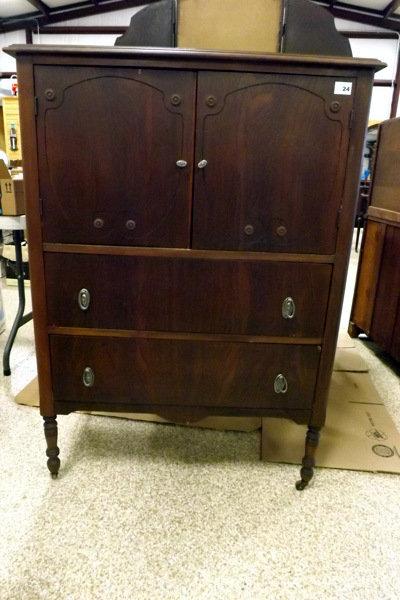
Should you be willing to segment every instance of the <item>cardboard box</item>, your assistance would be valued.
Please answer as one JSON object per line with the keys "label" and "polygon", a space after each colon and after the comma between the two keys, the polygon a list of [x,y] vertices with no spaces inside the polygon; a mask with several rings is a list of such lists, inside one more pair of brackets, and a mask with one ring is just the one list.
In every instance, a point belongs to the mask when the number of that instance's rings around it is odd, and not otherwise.
{"label": "cardboard box", "polygon": [[[316,466],[330,468],[400,474],[400,434],[373,386],[368,373],[346,373],[347,378],[343,377],[344,373],[333,372],[326,423],[322,431],[319,445],[316,454]],[[262,432],[262,460],[274,463],[300,464],[304,453],[306,426],[297,424],[287,420],[275,418],[264,418]]]}
{"label": "cardboard box", "polygon": [[22,174],[19,174],[14,177],[12,177],[8,169],[2,160],[0,160],[0,182],[1,200],[2,214],[5,215],[12,216],[25,214],[25,201],[23,179]]}

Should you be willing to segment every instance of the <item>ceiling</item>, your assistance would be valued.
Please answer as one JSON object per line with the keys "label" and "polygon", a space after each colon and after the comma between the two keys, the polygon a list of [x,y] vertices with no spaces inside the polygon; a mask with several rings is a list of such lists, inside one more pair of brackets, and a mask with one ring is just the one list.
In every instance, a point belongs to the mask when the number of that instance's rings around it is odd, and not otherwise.
{"label": "ceiling", "polygon": [[[144,5],[158,0],[0,0],[0,32],[9,31],[53,24],[76,18]],[[335,17],[351,20],[370,25],[400,32],[400,0],[343,0],[339,1],[331,0],[314,0],[320,4],[326,6]]]}

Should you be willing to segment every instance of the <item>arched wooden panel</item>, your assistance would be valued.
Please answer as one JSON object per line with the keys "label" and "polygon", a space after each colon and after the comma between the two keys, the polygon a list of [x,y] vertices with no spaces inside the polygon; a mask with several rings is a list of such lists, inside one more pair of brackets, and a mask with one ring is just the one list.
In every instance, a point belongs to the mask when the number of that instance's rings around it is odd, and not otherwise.
{"label": "arched wooden panel", "polygon": [[352,104],[352,95],[334,95],[335,79],[323,78],[253,74],[201,73],[199,77],[196,162],[207,161],[207,166],[197,169],[195,179],[193,246],[199,248],[235,249],[329,254],[335,252],[338,214],[341,203],[347,153],[347,133]]}
{"label": "arched wooden panel", "polygon": [[[45,241],[124,245],[175,246],[187,247],[189,243],[192,157],[193,156],[195,75],[191,72],[170,72],[147,69],[73,68],[67,71],[51,67],[37,67],[37,93],[39,101],[38,127],[41,193],[43,204],[43,227]],[[188,163],[186,168],[180,168],[175,164],[180,159]]]}

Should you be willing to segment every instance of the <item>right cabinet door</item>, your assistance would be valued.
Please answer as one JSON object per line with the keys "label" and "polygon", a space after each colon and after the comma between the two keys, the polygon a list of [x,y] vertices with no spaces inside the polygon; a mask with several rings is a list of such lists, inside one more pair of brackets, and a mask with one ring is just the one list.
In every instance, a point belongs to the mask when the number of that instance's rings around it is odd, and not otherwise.
{"label": "right cabinet door", "polygon": [[341,202],[347,155],[349,126],[355,81],[347,81],[351,93],[347,95],[335,95],[335,78],[321,76],[204,72],[199,74],[195,176],[193,218],[193,248],[203,248],[301,253],[330,254],[335,253],[338,213]]}

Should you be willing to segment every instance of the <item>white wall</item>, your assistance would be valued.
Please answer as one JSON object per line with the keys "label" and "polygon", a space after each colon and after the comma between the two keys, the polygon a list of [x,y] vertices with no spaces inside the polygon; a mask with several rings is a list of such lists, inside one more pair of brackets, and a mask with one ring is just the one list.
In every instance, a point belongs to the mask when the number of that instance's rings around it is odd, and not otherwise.
{"label": "white wall", "polygon": [[[376,58],[386,63],[387,67],[376,73],[375,78],[391,80],[394,84],[400,40],[399,39],[360,39],[356,38],[350,40],[353,56],[357,57]],[[373,87],[369,119],[370,121],[375,120],[381,121],[390,117],[390,113],[393,90],[393,84],[392,87]],[[335,19],[335,23],[338,30],[357,31],[386,31],[376,27],[372,27],[349,21],[345,21],[340,19]],[[400,103],[398,109],[398,115],[400,115]]]}
{"label": "white wall", "polygon": [[[128,27],[132,16],[142,8],[140,6],[134,8],[100,14],[82,18],[64,21],[56,24],[58,26],[81,26],[85,25],[94,26],[119,26]],[[40,34],[32,36],[34,43],[53,44],[96,45],[113,45],[117,35],[51,35]],[[17,32],[0,33],[0,49],[14,43],[26,43],[25,31],[15,31]],[[15,71],[16,67],[15,60],[1,51],[0,54],[0,71]]]}

